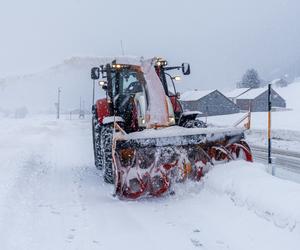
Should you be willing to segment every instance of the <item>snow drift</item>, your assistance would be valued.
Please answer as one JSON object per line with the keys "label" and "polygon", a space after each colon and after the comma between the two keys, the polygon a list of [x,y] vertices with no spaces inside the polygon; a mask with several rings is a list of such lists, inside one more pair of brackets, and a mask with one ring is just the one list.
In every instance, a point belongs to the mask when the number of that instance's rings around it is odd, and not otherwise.
{"label": "snow drift", "polygon": [[259,216],[274,222],[275,225],[283,228],[287,227],[292,231],[299,222],[300,224],[300,185],[292,182],[283,180],[272,176],[264,171],[265,166],[256,162],[255,164],[242,161],[235,162],[231,162],[223,166],[217,166],[209,172],[205,179],[205,187],[210,189],[220,194],[227,194],[235,204],[239,206],[244,206],[250,210],[254,211]]}

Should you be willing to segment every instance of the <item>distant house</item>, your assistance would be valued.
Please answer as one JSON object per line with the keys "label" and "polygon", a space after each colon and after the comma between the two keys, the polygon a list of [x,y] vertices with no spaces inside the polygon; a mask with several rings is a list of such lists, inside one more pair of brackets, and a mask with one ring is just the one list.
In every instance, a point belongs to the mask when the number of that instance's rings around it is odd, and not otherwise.
{"label": "distant house", "polygon": [[[234,97],[234,101],[238,107],[242,110],[250,110],[253,112],[261,112],[268,111],[268,89],[266,88],[252,88],[254,89],[249,89],[246,91]],[[272,107],[276,107],[285,108],[286,106],[286,102],[275,90],[271,89],[271,97]],[[226,94],[229,99],[230,92]]]}
{"label": "distant house", "polygon": [[187,91],[181,95],[181,101],[184,111],[199,111],[205,116],[223,115],[226,114],[238,113],[240,110],[237,105],[232,102],[232,101],[217,90],[209,90],[201,91],[196,90],[192,91]]}

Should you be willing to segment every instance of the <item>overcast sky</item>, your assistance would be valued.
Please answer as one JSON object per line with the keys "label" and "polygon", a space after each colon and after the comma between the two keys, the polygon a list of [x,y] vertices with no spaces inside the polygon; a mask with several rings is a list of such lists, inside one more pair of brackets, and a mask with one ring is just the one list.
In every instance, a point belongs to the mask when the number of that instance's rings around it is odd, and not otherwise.
{"label": "overcast sky", "polygon": [[0,49],[0,77],[11,74],[35,72],[56,64],[71,56],[98,56],[117,55],[121,54],[120,42],[122,38],[126,54],[135,55],[153,56],[157,55],[167,57],[172,63],[190,62],[192,67],[191,88],[203,89],[207,88],[232,86],[234,82],[238,80],[246,69],[250,67],[257,68],[260,74],[264,77],[277,68],[294,61],[300,54],[300,0],[293,0],[186,0],[151,0],[146,1],[138,0],[117,0],[113,1],[93,0],[1,0],[0,17],[1,44]]}

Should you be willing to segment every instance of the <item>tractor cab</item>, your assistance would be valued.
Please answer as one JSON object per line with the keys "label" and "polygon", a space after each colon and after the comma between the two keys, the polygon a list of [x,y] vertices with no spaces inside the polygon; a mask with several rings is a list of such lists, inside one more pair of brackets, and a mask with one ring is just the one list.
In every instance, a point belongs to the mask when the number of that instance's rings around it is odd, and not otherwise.
{"label": "tractor cab", "polygon": [[[126,132],[131,132],[138,131],[142,124],[139,124],[138,118],[144,114],[147,107],[147,101],[144,85],[145,87],[145,80],[143,74],[140,67],[135,65],[121,64],[113,60],[112,64],[108,64],[100,67],[103,73],[104,81],[100,81],[101,86],[106,92],[106,98],[108,103],[109,109],[109,116],[116,116],[121,117],[124,121],[124,128]],[[137,107],[137,101],[142,99],[144,104],[145,105]],[[140,122],[144,121],[140,118]]]}
{"label": "tractor cab", "polygon": [[[141,60],[131,61],[118,58],[111,63],[92,69],[92,79],[99,79],[101,73],[103,78],[99,83],[106,92],[106,100],[109,111],[104,114],[98,114],[98,117],[107,116],[116,116],[121,117],[124,121],[125,132],[132,132],[142,130],[148,127],[180,125],[185,127],[188,122],[190,126],[200,127],[196,118],[200,112],[194,112],[184,113],[179,100],[180,96],[176,89],[174,81],[179,80],[180,76],[173,76],[167,72],[173,70],[182,70],[183,75],[190,75],[190,66],[186,62],[179,66],[168,66],[167,61],[161,58],[154,58],[149,61],[145,60]],[[153,82],[155,87],[149,88],[147,82]],[[152,103],[148,102],[152,99]]]}
{"label": "tractor cab", "polygon": [[[173,106],[169,97],[165,95],[165,91],[162,83],[155,70],[155,60],[152,59],[148,61],[136,62],[124,62],[121,60],[115,60],[111,63],[92,69],[92,79],[95,75],[99,80],[101,74],[103,79],[98,82],[106,92],[106,96],[105,100],[108,108],[108,112],[104,112],[106,117],[109,116],[119,117],[123,119],[123,124],[124,130],[128,133],[145,129],[146,127],[155,126],[168,126],[175,125],[175,120]],[[147,82],[151,81],[155,87],[149,88]],[[149,94],[151,97],[152,103],[149,103]],[[97,103],[101,102],[103,104],[104,100],[98,100]],[[104,105],[99,105],[98,111]],[[98,117],[104,115],[98,112]],[[93,74],[99,70],[99,74]]]}

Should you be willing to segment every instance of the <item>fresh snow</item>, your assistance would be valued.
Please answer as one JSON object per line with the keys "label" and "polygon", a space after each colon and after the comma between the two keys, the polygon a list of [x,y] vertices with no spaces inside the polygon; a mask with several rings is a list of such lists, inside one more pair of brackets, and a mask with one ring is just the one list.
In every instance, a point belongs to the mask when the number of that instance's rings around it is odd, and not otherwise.
{"label": "fresh snow", "polygon": [[219,193],[228,195],[234,203],[240,206],[245,206],[250,210],[254,212],[258,215],[266,219],[271,221],[276,225],[280,227],[287,227],[292,231],[300,222],[300,196],[298,195],[300,192],[300,184],[285,181],[269,175],[266,171],[261,171],[265,169],[264,165],[248,163],[236,161],[238,162],[232,162],[226,166],[216,166],[206,177],[205,185]]}
{"label": "fresh snow", "polygon": [[175,186],[175,195],[152,199],[146,199],[132,202],[122,201],[113,196],[113,186],[104,183],[98,170],[94,167],[90,120],[68,120],[64,117],[58,121],[53,117],[36,116],[23,119],[0,119],[0,157],[1,163],[0,186],[0,248],[4,250],[19,249],[42,250],[53,249],[192,249],[197,248],[215,250],[219,249],[244,250],[253,249],[298,250],[300,243],[300,203],[299,199],[300,185],[272,177],[264,171],[265,165],[240,161],[214,167],[202,181],[182,183]]}
{"label": "fresh snow", "polygon": [[241,95],[250,90],[250,88],[238,88],[234,89],[228,92],[224,93],[225,96],[229,98],[236,98]]}
{"label": "fresh snow", "polygon": [[207,95],[215,91],[216,90],[189,90],[191,91],[187,91],[182,94],[181,95],[180,100],[183,101],[194,101],[198,100]]}
{"label": "fresh snow", "polygon": [[149,129],[138,132],[134,132],[129,134],[127,134],[126,139],[134,139],[151,138],[172,137],[178,137],[179,135],[183,136],[190,135],[199,135],[197,134],[206,135],[211,138],[218,139],[225,136],[223,135],[234,135],[239,134],[243,132],[243,129],[239,128],[187,128],[179,126],[172,126],[170,127],[154,129]]}
{"label": "fresh snow", "polygon": [[254,88],[252,89],[251,89],[245,92],[237,97],[239,99],[254,99],[263,93],[268,89],[266,88]]}
{"label": "fresh snow", "polygon": [[108,116],[103,119],[103,124],[107,124],[117,122],[124,122],[124,119],[122,117],[118,116]]}

